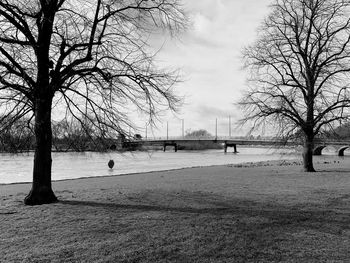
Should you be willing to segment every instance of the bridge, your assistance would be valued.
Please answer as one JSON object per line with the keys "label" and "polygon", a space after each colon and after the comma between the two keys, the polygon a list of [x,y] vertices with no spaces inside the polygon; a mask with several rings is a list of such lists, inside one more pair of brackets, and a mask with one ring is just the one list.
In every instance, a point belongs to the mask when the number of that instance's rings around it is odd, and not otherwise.
{"label": "bridge", "polygon": [[142,145],[148,146],[151,145],[158,145],[163,146],[163,150],[166,151],[166,146],[173,146],[176,153],[179,145],[184,145],[194,143],[198,143],[198,144],[202,143],[207,142],[215,143],[224,145],[224,152],[226,153],[228,148],[232,147],[234,153],[237,153],[237,145],[258,145],[263,146],[261,145],[271,146],[275,145],[277,146],[281,145],[285,145],[286,143],[282,141],[254,140],[233,139],[223,138],[188,138],[184,139],[182,138],[174,139],[176,138],[170,139],[158,139],[150,139],[142,140]]}
{"label": "bridge", "polygon": [[[249,139],[226,137],[217,137],[195,138],[188,138],[175,137],[171,138],[150,138],[128,141],[126,141],[122,144],[126,147],[133,146],[162,146],[165,152],[167,147],[172,146],[177,153],[179,146],[183,146],[187,144],[194,143],[198,143],[198,144],[206,142],[221,144],[224,146],[224,152],[227,153],[228,148],[233,148],[233,152],[237,153],[237,145],[264,146],[299,146],[303,144],[301,142],[293,141],[289,141],[273,139],[263,139],[259,140],[253,139]],[[339,156],[343,156],[346,149],[350,148],[350,141],[317,140],[315,140],[314,155],[322,155],[322,150],[328,146],[333,146],[338,155]]]}
{"label": "bridge", "polygon": [[327,147],[330,146],[334,147],[336,152],[338,156],[344,156],[344,154],[345,150],[350,149],[350,141],[344,141],[326,140],[315,140],[315,144],[314,151],[313,150],[314,155],[322,155],[322,150]]}

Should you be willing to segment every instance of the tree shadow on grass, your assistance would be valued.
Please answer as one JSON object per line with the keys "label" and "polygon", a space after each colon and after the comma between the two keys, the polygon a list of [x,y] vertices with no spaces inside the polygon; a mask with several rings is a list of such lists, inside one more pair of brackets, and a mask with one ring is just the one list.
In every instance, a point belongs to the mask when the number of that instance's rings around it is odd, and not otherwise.
{"label": "tree shadow on grass", "polygon": [[86,201],[74,200],[63,200],[58,202],[62,203],[60,204],[75,206],[85,206],[97,208],[115,209],[134,210],[145,212],[151,211],[158,212],[175,212],[186,213],[207,214],[224,214],[231,213],[232,208],[227,207],[207,208],[180,207],[160,206],[155,205],[135,204],[122,204],[103,202]]}
{"label": "tree shadow on grass", "polygon": [[262,203],[245,200],[233,200],[229,203],[227,202],[217,203],[217,207],[200,208],[192,207],[180,207],[156,205],[134,204],[121,204],[102,202],[71,200],[64,200],[59,202],[64,205],[75,206],[84,206],[96,208],[108,209],[112,211],[129,210],[130,213],[137,212],[153,212],[176,213],[190,214],[194,216],[201,215],[207,215],[210,217],[218,217],[231,216],[233,220],[238,220],[238,222],[250,221],[250,219],[264,219],[256,221],[263,226],[270,227],[295,227],[316,230],[329,233],[337,233],[350,229],[350,213],[347,211],[341,212],[335,211],[328,207],[313,207],[300,205],[291,207],[273,203]]}
{"label": "tree shadow on grass", "polygon": [[346,176],[349,176],[350,170],[350,169],[346,168],[326,168],[322,167],[317,169],[316,173],[333,173]]}

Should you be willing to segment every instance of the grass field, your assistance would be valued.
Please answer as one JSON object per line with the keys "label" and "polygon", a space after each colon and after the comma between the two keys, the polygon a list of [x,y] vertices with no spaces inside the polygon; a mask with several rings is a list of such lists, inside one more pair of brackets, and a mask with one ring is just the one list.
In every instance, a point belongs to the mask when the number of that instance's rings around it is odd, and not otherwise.
{"label": "grass field", "polygon": [[30,188],[29,184],[0,185],[0,262],[350,262],[350,167],[349,159],[325,164],[321,162],[315,165],[319,172],[311,174],[302,173],[300,165],[281,165],[275,162],[265,165],[222,166],[186,169],[171,171],[55,182],[54,186],[55,192],[61,201],[55,204],[29,207],[21,203]]}

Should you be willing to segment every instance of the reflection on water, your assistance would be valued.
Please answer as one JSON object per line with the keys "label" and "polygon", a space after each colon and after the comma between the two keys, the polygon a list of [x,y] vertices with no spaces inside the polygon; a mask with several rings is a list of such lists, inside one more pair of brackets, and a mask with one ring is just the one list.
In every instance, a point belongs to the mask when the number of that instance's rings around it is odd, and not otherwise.
{"label": "reflection on water", "polygon": [[[125,153],[121,154],[116,152],[104,153],[96,153],[92,152],[80,153],[73,152],[65,153],[53,153],[53,164],[52,179],[57,180],[99,176],[166,170],[188,167],[233,164],[245,162],[255,162],[259,161],[300,158],[300,153],[297,153],[295,149],[287,148],[278,149],[264,148],[250,148],[238,148],[239,154],[230,153],[224,154],[222,150],[190,151],[180,151],[176,152],[170,151],[165,152],[159,151]],[[4,153],[0,155],[0,183],[29,182],[33,179],[31,177],[33,164],[33,153],[21,154],[16,155]],[[113,169],[109,169],[107,164],[110,159],[114,160],[115,164]],[[325,154],[331,154],[329,151]]]}

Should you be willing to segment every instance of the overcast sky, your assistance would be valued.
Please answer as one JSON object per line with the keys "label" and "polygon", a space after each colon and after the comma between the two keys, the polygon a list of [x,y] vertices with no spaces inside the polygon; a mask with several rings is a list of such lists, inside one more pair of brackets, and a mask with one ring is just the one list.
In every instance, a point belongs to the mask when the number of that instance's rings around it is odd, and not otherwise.
{"label": "overcast sky", "polygon": [[[185,81],[177,86],[177,92],[185,96],[185,104],[177,118],[170,115],[162,118],[164,124],[158,123],[158,128],[153,134],[166,136],[166,122],[169,121],[169,136],[180,136],[182,132],[181,118],[185,120],[185,130],[205,129],[215,135],[215,119],[218,118],[218,135],[228,136],[228,119],[231,115],[232,123],[232,135],[242,134],[242,132],[234,131],[234,123],[240,118],[240,113],[234,105],[241,95],[241,91],[245,89],[245,82],[246,76],[242,68],[241,52],[243,47],[256,39],[257,28],[268,13],[270,0],[203,0],[199,1],[191,0],[183,0],[191,21],[191,25],[188,31],[177,39],[167,39],[158,57],[161,63],[172,68],[181,68]],[[149,128],[147,136],[152,136]]]}

